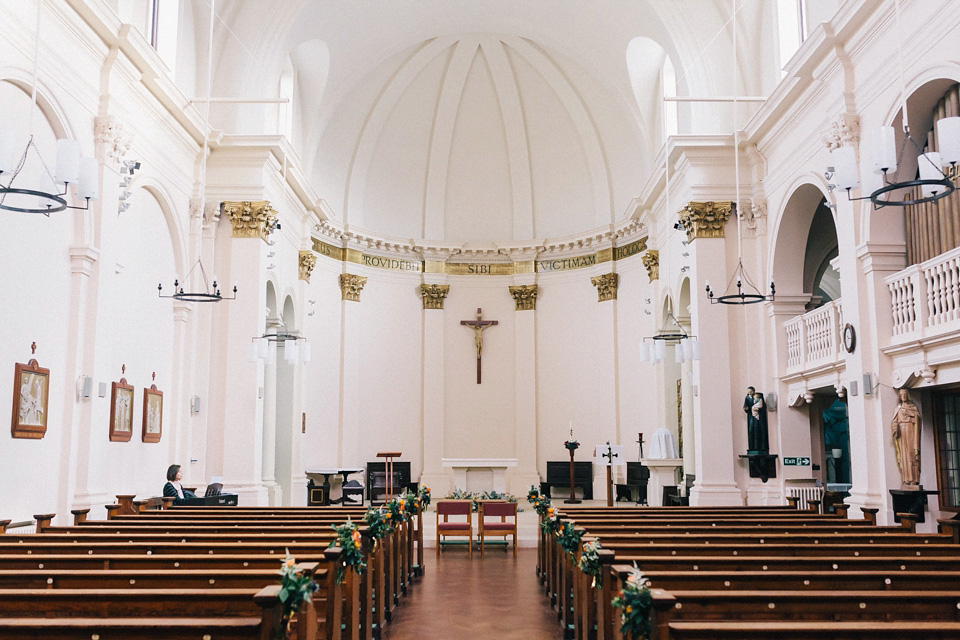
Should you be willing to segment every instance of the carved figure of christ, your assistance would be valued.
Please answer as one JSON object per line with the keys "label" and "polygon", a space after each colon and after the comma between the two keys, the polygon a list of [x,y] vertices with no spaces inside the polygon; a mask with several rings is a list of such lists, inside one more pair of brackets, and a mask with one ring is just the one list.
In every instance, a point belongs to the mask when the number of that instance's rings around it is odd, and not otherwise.
{"label": "carved figure of christ", "polygon": [[461,325],[470,327],[475,333],[475,338],[477,362],[477,384],[481,384],[481,362],[483,338],[482,334],[484,329],[489,327],[498,325],[498,321],[482,320],[482,309],[478,307],[476,320],[467,320],[461,321]]}

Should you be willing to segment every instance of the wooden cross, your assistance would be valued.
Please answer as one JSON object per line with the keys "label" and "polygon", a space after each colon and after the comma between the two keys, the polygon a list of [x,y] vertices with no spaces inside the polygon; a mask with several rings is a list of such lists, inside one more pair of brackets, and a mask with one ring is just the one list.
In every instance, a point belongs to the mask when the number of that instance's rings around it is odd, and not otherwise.
{"label": "wooden cross", "polygon": [[31,353],[35,355],[37,347],[36,343],[34,342],[32,342],[31,347]]}
{"label": "wooden cross", "polygon": [[489,327],[498,325],[498,321],[482,320],[482,309],[478,307],[477,312],[476,320],[467,320],[461,321],[461,325],[468,326],[473,329],[475,333],[477,368],[477,384],[481,384],[481,365],[482,343],[483,340],[482,335],[483,330]]}
{"label": "wooden cross", "polygon": [[643,446],[644,442],[642,433],[638,433],[638,440],[637,442],[639,446],[639,456],[638,460],[642,459],[643,457]]}

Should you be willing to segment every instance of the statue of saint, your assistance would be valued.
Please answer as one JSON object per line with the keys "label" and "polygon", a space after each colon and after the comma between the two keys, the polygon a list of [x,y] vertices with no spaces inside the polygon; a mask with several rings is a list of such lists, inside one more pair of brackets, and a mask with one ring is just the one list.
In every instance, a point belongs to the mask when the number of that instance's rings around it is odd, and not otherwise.
{"label": "statue of saint", "polygon": [[767,432],[767,409],[761,393],[756,392],[755,388],[750,386],[744,401],[743,408],[747,416],[748,438],[748,453],[769,453],[769,446]]}
{"label": "statue of saint", "polygon": [[918,487],[920,482],[920,436],[922,424],[922,419],[920,411],[916,404],[911,400],[908,389],[898,389],[899,403],[891,424],[893,441],[901,476],[902,484],[909,487]]}

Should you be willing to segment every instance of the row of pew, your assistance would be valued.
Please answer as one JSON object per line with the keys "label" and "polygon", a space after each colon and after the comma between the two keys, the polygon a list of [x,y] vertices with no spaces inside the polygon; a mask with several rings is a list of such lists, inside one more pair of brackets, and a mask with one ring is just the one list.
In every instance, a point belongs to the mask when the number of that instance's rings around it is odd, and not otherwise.
{"label": "row of pew", "polygon": [[[556,517],[573,522],[583,537],[575,558],[561,548],[556,535],[540,532],[537,573],[567,638],[579,640],[648,640],[621,634],[621,611],[611,604],[636,566],[651,583],[651,640],[710,640],[726,638],[744,640],[823,640],[869,638],[960,639],[960,521],[940,520],[942,534],[916,534],[916,517],[902,513],[902,526],[876,526],[876,509],[863,509],[863,519],[848,519],[845,506],[837,514],[821,515],[813,508],[799,511],[795,504],[781,507],[655,507],[621,508],[562,506]],[[596,581],[577,568],[584,544],[599,539],[600,574]]]}
{"label": "row of pew", "polygon": [[[129,639],[266,640],[278,637],[283,612],[279,570],[287,553],[297,560],[297,568],[315,579],[319,589],[292,619],[289,636],[298,640],[372,640],[384,636],[384,628],[414,579],[422,573],[422,515],[417,515],[378,542],[362,524],[365,507],[172,507],[172,498],[151,509],[127,496],[119,496],[120,504],[108,507],[108,520],[88,520],[89,509],[74,510],[72,526],[52,526],[53,514],[36,515],[37,534],[6,533],[4,520],[0,525],[0,638],[86,639],[91,640]],[[359,524],[366,569],[361,575],[348,567],[340,583],[335,577],[344,564],[333,526],[349,521]]]}

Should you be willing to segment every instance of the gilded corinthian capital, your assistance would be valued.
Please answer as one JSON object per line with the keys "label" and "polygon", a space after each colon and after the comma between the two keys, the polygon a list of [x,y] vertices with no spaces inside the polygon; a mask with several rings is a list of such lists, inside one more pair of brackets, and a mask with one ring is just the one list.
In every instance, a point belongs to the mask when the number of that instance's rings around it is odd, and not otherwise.
{"label": "gilded corinthian capital", "polygon": [[423,304],[423,309],[438,309],[442,310],[444,307],[444,301],[450,290],[450,285],[434,284],[421,284],[420,288]]}
{"label": "gilded corinthian capital", "polygon": [[299,253],[299,279],[309,283],[312,271],[317,261],[316,255],[311,250],[301,250]]}
{"label": "gilded corinthian capital", "polygon": [[534,284],[532,285],[527,285],[509,286],[509,290],[515,301],[515,308],[517,311],[526,310],[536,310],[536,300],[538,295],[539,289],[538,285]]}
{"label": "gilded corinthian capital", "polygon": [[677,214],[686,231],[688,240],[692,240],[696,238],[724,238],[724,225],[731,216],[736,204],[727,200],[726,202],[690,202]]}
{"label": "gilded corinthian capital", "polygon": [[598,302],[617,299],[617,292],[619,281],[619,275],[616,273],[610,273],[597,276],[591,278],[591,283],[598,288]]}
{"label": "gilded corinthian capital", "polygon": [[345,273],[340,275],[340,284],[343,300],[360,301],[360,293],[368,279],[366,277]]}
{"label": "gilded corinthian capital", "polygon": [[276,210],[272,208],[269,201],[226,201],[221,204],[223,212],[227,214],[232,225],[234,238],[260,238],[266,242],[270,233],[278,227],[278,215]]}
{"label": "gilded corinthian capital", "polygon": [[642,256],[641,260],[648,272],[649,280],[651,283],[659,278],[659,254],[658,250],[649,250]]}

